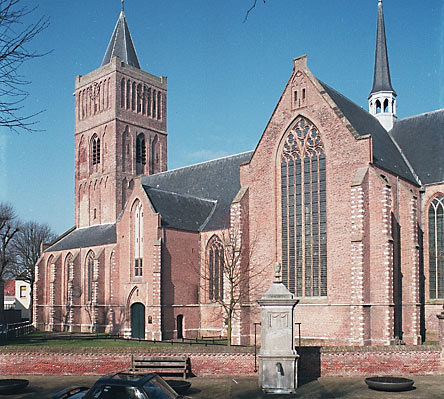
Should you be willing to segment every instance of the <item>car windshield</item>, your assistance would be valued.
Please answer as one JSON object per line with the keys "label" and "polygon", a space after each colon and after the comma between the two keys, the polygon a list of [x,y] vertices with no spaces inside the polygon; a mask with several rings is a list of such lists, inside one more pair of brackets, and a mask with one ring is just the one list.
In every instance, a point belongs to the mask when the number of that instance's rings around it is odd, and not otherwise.
{"label": "car windshield", "polygon": [[143,388],[148,395],[150,399],[174,399],[179,398],[177,394],[165,381],[158,376],[154,375],[152,378],[143,385]]}

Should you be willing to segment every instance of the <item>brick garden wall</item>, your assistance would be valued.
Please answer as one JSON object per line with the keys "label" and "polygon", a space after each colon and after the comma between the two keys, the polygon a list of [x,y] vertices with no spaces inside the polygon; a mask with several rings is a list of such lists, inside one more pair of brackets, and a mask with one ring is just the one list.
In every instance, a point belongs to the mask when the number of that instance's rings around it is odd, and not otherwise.
{"label": "brick garden wall", "polygon": [[[439,375],[444,373],[441,361],[441,346],[394,346],[390,347],[361,347],[357,348],[347,347],[305,347],[300,349],[301,357],[299,363],[299,378],[316,378],[322,376],[338,376],[385,375],[404,375],[408,374],[429,375]],[[3,351],[0,354],[0,375],[25,374],[58,375],[100,375],[128,369],[131,363],[131,353],[62,353]],[[254,353],[175,353],[176,356],[184,355],[190,358],[192,373],[197,376],[214,375],[255,375],[254,360]],[[137,353],[136,356],[162,356],[158,353]]]}

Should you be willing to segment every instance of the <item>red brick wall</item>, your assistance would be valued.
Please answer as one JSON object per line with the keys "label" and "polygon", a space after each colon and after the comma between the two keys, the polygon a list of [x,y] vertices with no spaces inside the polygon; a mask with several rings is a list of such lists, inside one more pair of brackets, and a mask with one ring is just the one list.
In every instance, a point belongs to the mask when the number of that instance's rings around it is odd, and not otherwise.
{"label": "red brick wall", "polygon": [[[300,377],[339,376],[355,376],[376,374],[401,375],[409,374],[426,375],[438,375],[444,373],[440,361],[440,346],[434,347],[401,347],[369,348],[353,349],[349,348],[321,349],[317,347],[302,348],[298,373]],[[17,374],[17,369],[22,374],[62,375],[105,374],[129,369],[131,362],[131,354],[121,353],[106,354],[82,353],[33,353],[5,352],[0,354],[0,375],[6,375]],[[178,356],[188,356],[190,360],[192,373],[197,376],[212,375],[254,375],[254,353],[174,353]],[[158,353],[137,353],[136,356],[162,356]]]}
{"label": "red brick wall", "polygon": [[198,293],[199,285],[198,257],[199,243],[199,237],[198,233],[181,231],[170,229],[165,229],[162,253],[162,326],[164,339],[177,338],[176,320],[178,315],[183,315],[183,329],[184,337],[193,338],[198,335],[199,321]]}

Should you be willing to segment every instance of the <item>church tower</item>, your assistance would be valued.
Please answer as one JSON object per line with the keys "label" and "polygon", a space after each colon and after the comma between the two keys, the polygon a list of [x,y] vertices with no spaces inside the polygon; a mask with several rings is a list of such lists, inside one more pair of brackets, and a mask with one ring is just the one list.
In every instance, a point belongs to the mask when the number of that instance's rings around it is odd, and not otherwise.
{"label": "church tower", "polygon": [[122,0],[122,8],[101,66],[86,76],[76,76],[75,89],[75,213],[76,228],[115,222],[122,210],[133,186],[133,180],[136,176],[156,173],[167,170],[167,145],[166,112],[167,78],[162,76],[158,77],[141,70],[139,62],[126,20]]}
{"label": "church tower", "polygon": [[377,118],[381,124],[387,131],[391,130],[397,118],[396,113],[396,93],[392,87],[391,82],[388,59],[384,19],[382,0],[378,0],[377,36],[376,41],[375,62],[373,87],[369,96],[369,112]]}

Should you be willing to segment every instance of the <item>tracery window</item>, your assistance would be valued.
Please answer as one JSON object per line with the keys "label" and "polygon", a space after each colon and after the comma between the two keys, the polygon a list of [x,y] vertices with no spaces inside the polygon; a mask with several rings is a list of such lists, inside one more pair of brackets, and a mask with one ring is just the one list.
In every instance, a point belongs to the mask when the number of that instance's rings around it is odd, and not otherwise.
{"label": "tracery window", "polygon": [[430,299],[440,299],[444,298],[444,196],[441,195],[434,198],[430,205],[428,213],[429,235],[429,293]]}
{"label": "tracery window", "polygon": [[100,143],[100,138],[96,135],[94,135],[92,139],[92,164],[95,165],[100,163],[100,150],[101,152]]}
{"label": "tracery window", "polygon": [[94,273],[94,253],[90,252],[87,257],[86,262],[86,289],[87,293],[86,297],[88,302],[92,302],[92,297]]}
{"label": "tracery window", "polygon": [[290,291],[298,296],[314,297],[327,295],[327,255],[326,232],[326,168],[324,148],[318,129],[308,120],[300,116],[295,124],[286,135],[281,157],[281,199],[282,221],[282,274],[283,282]]}
{"label": "tracery window", "polygon": [[134,230],[134,276],[143,276],[143,209],[142,204],[138,204],[135,209]]}
{"label": "tracery window", "polygon": [[73,254],[69,253],[66,258],[65,262],[64,273],[64,282],[63,280],[64,291],[63,296],[64,294],[64,300],[68,301],[69,299],[69,291],[68,286],[69,288],[69,282],[72,280],[71,269],[73,261]]}
{"label": "tracery window", "polygon": [[208,271],[209,293],[209,299],[216,301],[223,298],[223,289],[224,267],[224,249],[222,243],[216,236],[211,242],[209,246],[208,253]]}

